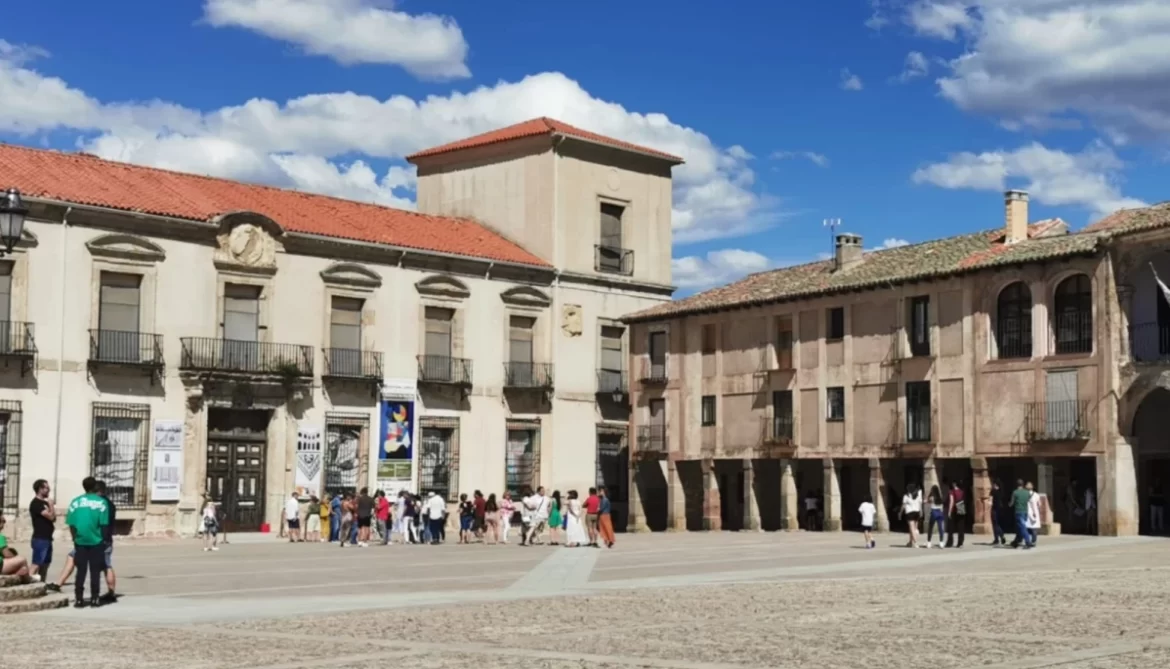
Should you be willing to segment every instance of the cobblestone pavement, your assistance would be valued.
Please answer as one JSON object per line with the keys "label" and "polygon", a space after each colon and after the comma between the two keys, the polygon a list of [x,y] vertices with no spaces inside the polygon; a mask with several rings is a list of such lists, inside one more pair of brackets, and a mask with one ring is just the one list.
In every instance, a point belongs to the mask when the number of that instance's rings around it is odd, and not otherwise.
{"label": "cobblestone pavement", "polygon": [[205,554],[194,541],[117,546],[116,562],[123,601],[97,610],[65,610],[0,619],[0,666],[41,668],[111,666],[130,669],[273,668],[381,669],[390,665],[423,669],[477,666],[532,669],[797,667],[886,669],[959,668],[1164,669],[1170,665],[1170,542],[1158,539],[1046,538],[1034,552],[992,548],[975,541],[959,551],[900,548],[902,537],[882,536],[876,550],[863,550],[854,534],[713,533],[621,536],[617,550],[472,546],[347,548],[250,541]]}

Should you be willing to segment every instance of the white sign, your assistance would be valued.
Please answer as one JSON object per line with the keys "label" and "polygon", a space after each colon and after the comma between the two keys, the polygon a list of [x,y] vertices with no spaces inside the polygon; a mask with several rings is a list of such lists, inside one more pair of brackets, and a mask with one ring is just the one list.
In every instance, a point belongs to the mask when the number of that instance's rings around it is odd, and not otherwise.
{"label": "white sign", "polygon": [[392,399],[411,401],[415,399],[417,395],[417,379],[384,379],[381,391],[383,399]]}
{"label": "white sign", "polygon": [[323,460],[323,451],[322,432],[320,427],[301,425],[298,430],[295,482],[296,491],[299,497],[306,498],[320,494],[320,482]]}
{"label": "white sign", "polygon": [[401,478],[387,479],[379,478],[377,481],[376,489],[381,489],[391,500],[391,504],[396,499],[399,491],[405,491],[409,493],[413,493],[412,479],[399,479]]}
{"label": "white sign", "polygon": [[154,420],[153,433],[151,492],[152,501],[161,502],[180,501],[181,487],[183,471],[183,452],[184,428],[182,420]]}

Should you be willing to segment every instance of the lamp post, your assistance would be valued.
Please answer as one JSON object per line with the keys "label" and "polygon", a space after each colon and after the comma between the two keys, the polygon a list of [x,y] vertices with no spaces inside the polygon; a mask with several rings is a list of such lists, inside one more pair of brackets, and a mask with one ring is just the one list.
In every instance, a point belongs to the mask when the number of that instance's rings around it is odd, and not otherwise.
{"label": "lamp post", "polygon": [[16,244],[20,241],[28,209],[24,204],[19,191],[15,188],[10,188],[0,196],[0,243],[3,247],[0,251],[0,257],[11,253]]}

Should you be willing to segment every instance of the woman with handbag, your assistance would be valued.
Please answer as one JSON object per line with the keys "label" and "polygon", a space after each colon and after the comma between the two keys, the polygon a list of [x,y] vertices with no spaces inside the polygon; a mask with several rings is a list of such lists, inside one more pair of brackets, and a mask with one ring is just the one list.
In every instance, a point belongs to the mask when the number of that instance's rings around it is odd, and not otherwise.
{"label": "woman with handbag", "polygon": [[963,548],[967,515],[967,507],[964,492],[958,482],[950,482],[949,486],[948,515],[950,530],[947,537],[946,547],[951,548],[954,540],[957,534],[957,542],[954,542],[954,547]]}

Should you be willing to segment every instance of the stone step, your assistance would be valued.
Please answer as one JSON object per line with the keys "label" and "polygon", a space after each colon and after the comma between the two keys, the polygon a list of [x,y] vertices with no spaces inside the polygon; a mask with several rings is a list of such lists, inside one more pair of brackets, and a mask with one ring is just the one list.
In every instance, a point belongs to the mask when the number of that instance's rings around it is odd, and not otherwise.
{"label": "stone step", "polygon": [[0,588],[5,588],[20,585],[23,583],[23,578],[19,576],[0,575]]}
{"label": "stone step", "polygon": [[33,599],[43,597],[46,593],[46,588],[44,583],[35,582],[27,584],[10,586],[0,588],[0,602],[9,601]]}
{"label": "stone step", "polygon": [[69,605],[70,599],[67,595],[55,595],[34,599],[15,600],[0,602],[0,616],[7,614],[28,613],[63,608]]}

